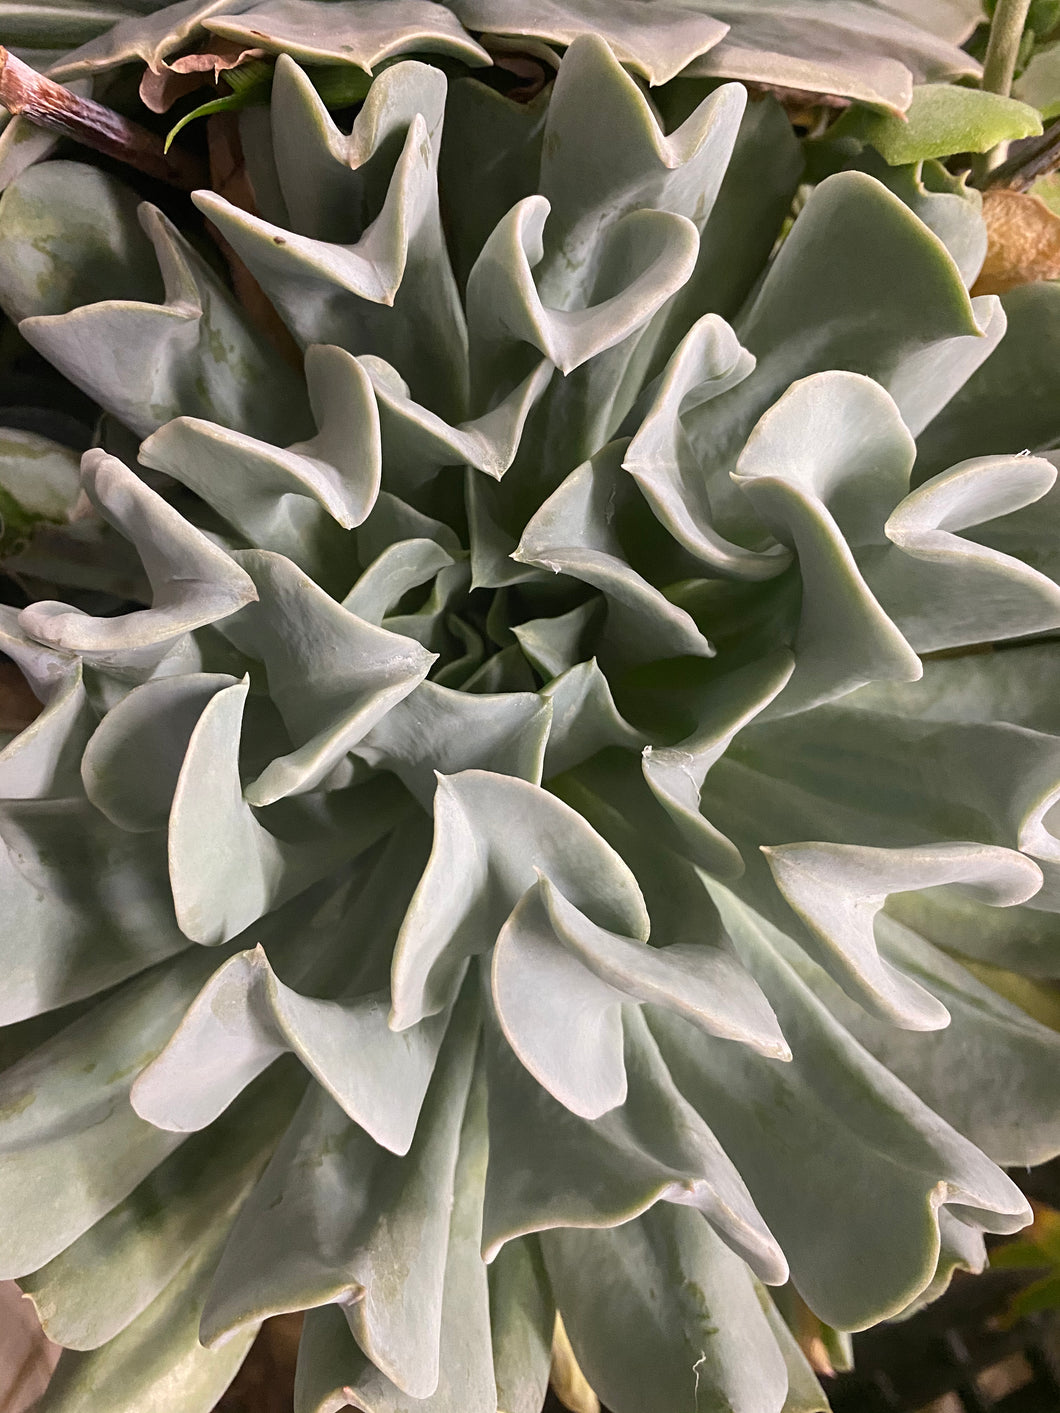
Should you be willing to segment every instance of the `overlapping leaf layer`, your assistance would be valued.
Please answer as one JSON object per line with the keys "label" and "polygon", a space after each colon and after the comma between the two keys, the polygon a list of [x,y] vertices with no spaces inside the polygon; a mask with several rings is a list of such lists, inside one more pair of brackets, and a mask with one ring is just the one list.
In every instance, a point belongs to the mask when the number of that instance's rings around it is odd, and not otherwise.
{"label": "overlapping leaf layer", "polygon": [[[818,186],[777,245],[801,173],[798,148],[778,107],[705,77],[646,93],[622,65],[622,37],[563,32],[564,6],[543,7],[541,38],[569,43],[553,85],[529,105],[415,59],[384,68],[348,132],[337,126],[300,63],[319,56],[293,37],[305,0],[243,6],[237,22],[217,2],[162,12],[171,32],[210,11],[216,34],[267,23],[278,58],[269,106],[243,124],[253,212],[205,191],[194,199],[278,310],[299,352],[286,358],[258,332],[200,247],[99,168],[63,160],[29,166],[0,205],[0,300],[28,342],[107,413],[101,443],[76,470],[61,447],[21,435],[0,461],[5,496],[32,455],[96,551],[87,591],[2,612],[0,641],[45,706],[0,756],[4,992],[0,1096],[0,1276],[19,1278],[65,1353],[44,1407],[54,1413],[209,1410],[268,1314],[306,1310],[297,1413],[539,1413],[557,1306],[584,1373],[614,1413],[814,1413],[825,1401],[765,1287],[791,1283],[824,1322],[849,1331],[898,1313],[984,1260],[983,1233],[1017,1230],[1030,1214],[1002,1168],[1060,1152],[1055,1086],[1060,1038],[982,983],[977,965],[1060,977],[1060,516],[1055,288],[970,299],[985,240],[975,197],[937,170],[844,171]],[[97,43],[112,59],[129,24]],[[32,542],[17,563],[42,574]]]}

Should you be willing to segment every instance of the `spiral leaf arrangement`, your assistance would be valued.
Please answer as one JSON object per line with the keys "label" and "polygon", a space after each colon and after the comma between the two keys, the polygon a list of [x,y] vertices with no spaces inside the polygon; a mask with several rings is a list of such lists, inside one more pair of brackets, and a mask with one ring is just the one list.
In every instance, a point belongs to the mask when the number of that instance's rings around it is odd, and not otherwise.
{"label": "spiral leaf arrangement", "polygon": [[[211,27],[228,36],[264,27],[279,54],[268,104],[242,130],[255,210],[203,191],[193,199],[277,309],[299,352],[288,359],[258,331],[200,246],[104,170],[67,159],[29,165],[0,205],[0,301],[26,341],[106,412],[99,445],[81,461],[39,435],[3,453],[4,495],[31,452],[100,555],[71,599],[2,609],[0,641],[44,706],[0,756],[3,987],[0,1089],[0,1277],[17,1277],[64,1353],[43,1407],[53,1413],[210,1410],[268,1315],[304,1310],[297,1413],[540,1413],[557,1311],[588,1381],[614,1413],[811,1413],[828,1405],[767,1288],[791,1285],[827,1326],[856,1330],[910,1308],[985,1261],[984,1233],[1018,1230],[1030,1212],[1003,1168],[1060,1152],[1055,1086],[1060,1038],[984,983],[997,970],[1060,976],[1060,682],[1057,289],[969,298],[986,243],[976,196],[936,167],[842,171],[813,189],[790,230],[783,226],[801,175],[799,149],[777,104],[708,78],[645,90],[623,65],[622,35],[547,32],[566,48],[553,85],[529,104],[416,59],[384,66],[347,133],[310,82],[306,0],[267,0]],[[84,53],[125,58],[219,6],[179,6],[117,27]],[[650,77],[689,63],[685,37],[655,22]],[[475,43],[432,5],[455,53]],[[708,19],[681,10],[698,45]],[[483,5],[454,11],[478,33]]]}

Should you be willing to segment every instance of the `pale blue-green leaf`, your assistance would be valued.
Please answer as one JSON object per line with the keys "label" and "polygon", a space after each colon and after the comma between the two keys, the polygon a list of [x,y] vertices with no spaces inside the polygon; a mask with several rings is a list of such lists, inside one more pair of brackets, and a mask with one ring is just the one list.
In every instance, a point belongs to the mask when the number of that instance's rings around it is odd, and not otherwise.
{"label": "pale blue-green leaf", "polygon": [[79,457],[73,450],[44,436],[14,427],[0,427],[0,552],[6,557],[21,548],[41,523],[65,524],[72,518],[80,491]]}
{"label": "pale blue-green leaf", "polygon": [[121,20],[127,11],[122,3],[111,5],[84,4],[77,0],[55,0],[48,4],[38,4],[30,0],[5,0],[3,18],[4,28],[11,46],[24,53],[26,49],[45,51],[50,48],[63,48],[78,44],[110,28]]}
{"label": "pale blue-green leaf", "polygon": [[538,1244],[534,1238],[529,1237],[505,1244],[488,1269],[490,1312],[497,1413],[541,1413],[548,1387],[555,1312],[555,1303]]}
{"label": "pale blue-green leaf", "polygon": [[[539,188],[551,206],[539,279],[542,298],[550,306],[568,308],[581,306],[591,290],[601,252],[601,234],[628,212],[648,208],[684,216],[703,230],[727,166],[746,101],[745,90],[732,84],[705,98],[676,131],[666,134],[641,87],[621,66],[621,54],[609,47],[599,30],[587,30],[573,40],[560,65],[546,119]],[[594,155],[607,148],[614,159],[603,163]],[[649,23],[659,27],[658,5]]]}
{"label": "pale blue-green leaf", "polygon": [[1038,502],[1054,485],[1057,469],[1041,457],[992,457],[973,459],[927,480],[901,502],[886,521],[885,534],[896,549],[866,556],[861,567],[876,598],[918,653],[1051,631],[1060,627],[1060,590],[1054,582],[1019,560],[960,535],[959,531],[976,527]]}
{"label": "pale blue-green leaf", "polygon": [[699,1213],[667,1205],[654,1208],[633,1221],[607,1232],[551,1231],[541,1237],[547,1269],[577,1361],[593,1387],[615,1413],[702,1413],[723,1407],[731,1413],[782,1413],[788,1382],[786,1366],[746,1265],[723,1243]]}
{"label": "pale blue-green leaf", "polygon": [[[466,635],[455,626],[458,619],[458,609],[464,605],[470,579],[470,568],[463,555],[456,562],[441,569],[435,577],[426,601],[419,610],[411,613],[386,615],[381,626],[393,633],[402,635],[419,643],[429,651],[440,655],[451,648],[454,635],[463,644]],[[441,681],[441,668],[435,679]]]}
{"label": "pale blue-green leaf", "polygon": [[[303,432],[310,420],[302,381],[252,324],[225,285],[158,209],[144,202],[138,209],[140,224],[153,246],[165,293],[162,303],[149,302],[158,281],[153,279],[150,296],[139,289],[133,297],[112,295],[99,302],[78,303],[68,312],[42,313],[22,320],[19,331],[39,353],[138,435],[146,436],[177,415],[198,416],[284,444]],[[46,220],[70,230],[61,192],[50,193]],[[106,292],[98,289],[88,295],[89,301]]]}
{"label": "pale blue-green leaf", "polygon": [[242,652],[265,663],[270,693],[290,734],[295,749],[271,762],[245,790],[247,800],[258,806],[313,789],[384,716],[422,681],[435,658],[417,642],[363,621],[336,602],[284,556],[262,551],[245,551],[235,556],[257,587],[258,602],[224,624],[223,632]]}
{"label": "pale blue-green leaf", "polygon": [[513,556],[516,562],[571,576],[602,590],[608,601],[609,646],[625,658],[654,660],[661,656],[712,656],[714,650],[685,611],[670,603],[662,592],[629,566],[612,524],[615,499],[621,486],[621,462],[626,444],[616,441],[571,473],[531,519]]}
{"label": "pale blue-green leaf", "polygon": [[738,849],[701,814],[700,801],[704,782],[711,767],[723,756],[736,735],[784,689],[796,667],[792,654],[782,650],[722,677],[704,697],[703,712],[695,735],[670,748],[648,748],[643,752],[642,771],[649,789],[668,814],[681,837],[682,852],[693,863],[720,877],[738,877],[745,865]]}
{"label": "pale blue-green leaf", "polygon": [[[624,1056],[622,1009],[626,996],[585,966],[582,959],[559,935],[542,882],[527,890],[500,931],[492,956],[491,987],[497,1020],[509,1045],[530,1074],[569,1111],[584,1119],[595,1120],[625,1101],[627,1090]],[[574,918],[589,921],[574,909]]]}
{"label": "pale blue-green leaf", "polygon": [[327,569],[329,559],[340,555],[347,539],[338,532],[360,524],[369,516],[378,493],[382,466],[377,410],[370,383],[355,359],[337,347],[315,345],[306,350],[305,369],[310,402],[319,431],[315,438],[281,449],[251,436],[188,417],[167,424],[141,444],[139,458],[142,464],[168,473],[203,497],[256,547],[288,554],[308,570]]}
{"label": "pale blue-green leaf", "polygon": [[729,391],[690,411],[685,427],[698,463],[710,466],[715,528],[728,539],[754,547],[762,530],[726,477],[755,422],[797,378],[832,367],[862,373],[886,385],[895,371],[920,350],[961,335],[981,335],[957,266],[939,239],[893,193],[864,173],[847,172],[829,178],[814,189],[745,313],[736,322],[736,335],[757,360],[754,371]]}
{"label": "pale blue-green leaf", "polygon": [[706,876],[683,857],[681,837],[647,789],[637,759],[606,751],[555,783],[558,793],[577,808],[630,865],[648,904],[653,943],[676,956],[694,957],[696,971],[704,980],[698,1022],[713,1034],[751,1044],[764,1053],[783,1056],[786,1046],[775,1016],[765,996],[736,955],[706,889]]}
{"label": "pale blue-green leaf", "polygon": [[917,1299],[902,1312],[898,1319],[905,1320],[940,1297],[949,1286],[957,1269],[980,1275],[990,1263],[984,1233],[965,1225],[951,1214],[947,1208],[941,1208],[939,1217],[940,1253],[933,1279]]}
{"label": "pale blue-green leaf", "polygon": [[540,578],[540,571],[513,561],[512,556],[518,545],[518,530],[513,531],[501,522],[506,518],[502,497],[507,488],[467,472],[465,499],[468,523],[472,588],[502,588]]}
{"label": "pale blue-green leaf", "polygon": [[404,53],[425,51],[448,56],[474,66],[489,65],[491,57],[463,28],[446,7],[420,0],[334,0],[325,27],[312,0],[254,0],[249,4],[230,4],[226,15],[220,5],[204,22],[204,28],[220,37],[248,45],[259,45],[313,64],[347,62],[371,73],[380,62]]}
{"label": "pale blue-green leaf", "polygon": [[398,542],[387,547],[369,564],[341,603],[345,609],[365,621],[378,626],[407,592],[430,581],[443,569],[454,563],[454,557],[432,539],[417,538]]}
{"label": "pale blue-green leaf", "polygon": [[[543,300],[549,306],[578,310],[590,300],[599,277],[603,235],[627,214],[649,208],[688,218],[701,234],[707,226],[733,148],[745,104],[745,91],[735,84],[701,97],[700,105],[666,130],[641,90],[598,36],[584,35],[571,46],[560,65],[543,145],[540,189],[553,208],[544,232],[544,259],[535,274]],[[548,490],[576,463],[590,456],[619,432],[643,385],[711,297],[702,249],[697,248],[692,268],[653,319],[555,384],[550,394],[544,465]],[[614,161],[601,164],[591,156],[604,145],[617,154]]]}
{"label": "pale blue-green leaf", "polygon": [[[671,352],[702,314],[710,311],[732,321],[757,283],[787,219],[804,169],[804,152],[784,108],[773,96],[763,92],[747,105],[728,165],[702,238],[695,272],[659,318],[666,325],[658,346],[661,355]],[[669,84],[652,96],[668,131],[675,130],[716,86],[712,79],[692,79]],[[649,372],[660,371],[657,364]]]}
{"label": "pale blue-green leaf", "polygon": [[[829,1402],[813,1369],[770,1294],[756,1279],[754,1284],[762,1309],[785,1362],[788,1380],[787,1395],[780,1413],[831,1413]],[[944,1213],[941,1225],[948,1221],[948,1216]]]}
{"label": "pale blue-green leaf", "polygon": [[697,1034],[682,1019],[655,1011],[651,1025],[680,1090],[709,1118],[787,1254],[795,1287],[820,1318],[839,1329],[859,1329],[903,1310],[933,1280],[940,1249],[938,1214],[944,1204],[967,1226],[1008,1233],[1025,1224],[1030,1213],[1022,1194],[980,1151],[953,1130],[853,1040],[782,959],[784,944],[772,927],[716,884],[711,888],[747,963],[770,996],[795,1056],[789,1065],[769,1063],[745,1047],[724,1045]]}
{"label": "pale blue-green leaf", "polygon": [[630,66],[654,85],[663,84],[719,42],[726,32],[726,25],[705,13],[663,2],[654,4],[649,12],[636,0],[544,0],[530,12],[517,0],[452,0],[451,7],[467,29],[499,37],[528,38],[571,48],[587,35],[599,36],[598,44],[606,43],[619,61]]}
{"label": "pale blue-green leaf", "polygon": [[461,289],[487,237],[508,210],[537,189],[544,124],[552,97],[548,85],[530,102],[516,101],[472,77],[452,77],[449,82],[444,135],[440,159],[440,185],[446,196],[446,232],[454,266]]}
{"label": "pale blue-green leaf", "polygon": [[899,408],[904,422],[914,436],[918,437],[942,411],[982,364],[992,355],[1007,332],[1007,319],[1003,305],[996,295],[982,295],[971,299],[972,309],[980,331],[979,335],[963,335],[941,341],[908,357],[886,380],[887,388]]}
{"label": "pale blue-green leaf", "polygon": [[215,1247],[219,1236],[227,1231],[265,1165],[295,1109],[305,1082],[293,1067],[284,1073],[275,1071],[207,1133],[181,1144],[123,1201],[49,1263],[20,1282],[50,1338],[70,1349],[97,1349],[129,1326],[178,1274],[192,1250],[204,1246]]}
{"label": "pale blue-green leaf", "polygon": [[195,999],[171,1040],[135,1083],[131,1101],[139,1115],[159,1128],[180,1132],[198,1130],[213,1122],[248,1084],[283,1052],[292,1051],[350,1118],[366,1130],[377,1143],[395,1153],[407,1153],[449,1019],[448,1009],[406,1032],[395,1033],[386,1025],[390,998],[384,990],[332,1001],[305,995],[280,981],[260,946],[231,958],[218,970]]}
{"label": "pale blue-green leaf", "polygon": [[0,202],[0,303],[13,322],[35,315],[62,315],[98,299],[137,300],[161,298],[162,286],[151,242],[137,221],[137,197],[115,178],[86,163],[61,161],[32,166],[9,187]]}
{"label": "pale blue-green leaf", "polygon": [[547,682],[562,675],[569,669],[586,661],[582,643],[587,633],[600,614],[601,602],[594,596],[585,603],[557,616],[532,619],[520,624],[512,624],[511,630],[528,660]]}
{"label": "pale blue-green leaf", "polygon": [[466,693],[487,694],[521,693],[535,691],[537,680],[531,667],[517,643],[513,643],[488,657],[461,683],[461,690]]}
{"label": "pale blue-green leaf", "polygon": [[318,1089],[312,1088],[261,1180],[237,1220],[219,1266],[203,1318],[202,1336],[209,1345],[269,1313],[340,1304],[358,1345],[383,1374],[413,1398],[427,1398],[437,1387],[447,1252],[459,1145],[478,1034],[473,1008],[463,1006],[453,1020],[410,1152],[398,1158],[378,1146]]}
{"label": "pale blue-green leaf", "polygon": [[496,1413],[497,1395],[491,1351],[490,1311],[486,1269],[480,1255],[483,1181],[487,1158],[487,1131],[484,1088],[480,1074],[473,1080],[463,1121],[453,1183],[452,1213],[449,1222],[438,1336],[437,1378],[431,1394],[419,1399],[390,1380],[387,1369],[354,1328],[359,1348],[336,1310],[310,1311],[296,1371],[295,1406],[297,1413],[330,1413],[349,1406],[367,1413]]}
{"label": "pale blue-green leaf", "polygon": [[466,681],[482,664],[486,644],[481,634],[457,615],[452,613],[446,617],[446,625],[452,637],[456,642],[458,655],[437,670],[434,679],[437,685],[453,689],[460,689]]}
{"label": "pale blue-green leaf", "polygon": [[243,794],[239,771],[239,747],[248,680],[217,691],[206,704],[192,732],[179,773],[168,822],[168,855],[172,902],[181,931],[191,940],[210,947],[227,941],[375,841],[345,839],[334,830],[321,840],[298,836],[298,842],[289,842],[271,833],[258,820]]}
{"label": "pale blue-green leaf", "polygon": [[910,104],[914,81],[979,75],[979,64],[955,45],[881,6],[849,0],[727,0],[707,0],[711,14],[731,27],[720,45],[688,66],[691,74],[740,79],[744,81],[846,97],[871,106],[902,113]]}
{"label": "pale blue-green leaf", "polygon": [[912,681],[923,675],[919,658],[876,600],[856,565],[854,549],[883,540],[883,521],[907,489],[916,448],[886,391],[864,376],[834,370],[797,381],[758,422],[740,456],[731,478],[778,540],[792,547],[798,558],[802,590],[800,617],[793,647],[796,666],[790,682],[773,709],[773,714],[803,711],[876,679]]}
{"label": "pale blue-green leaf", "polygon": [[430,810],[435,794],[436,774],[451,775],[472,768],[518,777],[539,785],[553,711],[549,700],[532,693],[470,694],[423,681],[409,696],[392,708],[355,749],[357,755],[374,767],[394,771],[413,794]]}
{"label": "pale blue-green leaf", "polygon": [[79,759],[96,724],[83,683],[81,662],[69,654],[44,647],[30,639],[18,626],[18,611],[4,604],[0,609],[0,650],[17,665],[44,708],[39,715],[0,750],[0,797],[6,800],[60,797],[78,793]]}
{"label": "pale blue-green leaf", "polygon": [[571,770],[602,749],[616,746],[639,751],[645,744],[644,734],[631,726],[618,712],[606,678],[593,658],[567,668],[544,688],[540,695],[552,704],[552,720],[545,751],[543,771],[545,778]]}
{"label": "pale blue-green leaf", "polygon": [[83,798],[45,800],[9,800],[0,805],[0,871],[4,901],[4,926],[0,931],[0,963],[5,979],[0,1015],[6,1025],[92,995],[188,947],[176,924],[167,878],[164,846],[159,839],[133,835],[115,827]]}
{"label": "pale blue-green leaf", "polygon": [[199,1318],[220,1245],[216,1238],[193,1251],[186,1264],[144,1311],[112,1341],[88,1353],[65,1350],[40,1405],[41,1413],[95,1413],[105,1407],[109,1413],[171,1413],[175,1403],[188,1413],[210,1413],[240,1367],[257,1333],[257,1326],[242,1331],[221,1350],[205,1350],[198,1338]]}
{"label": "pale blue-green leaf", "polygon": [[875,919],[889,895],[949,885],[968,891],[975,900],[994,906],[1011,906],[1025,901],[1040,889],[1039,870],[1031,860],[1016,852],[983,845],[958,844],[902,849],[880,849],[848,844],[807,843],[762,847],[778,888],[804,925],[797,934],[828,973],[872,1015],[909,1031],[937,1030],[949,1024],[950,1016],[945,1006],[924,986],[879,954],[874,929]]}
{"label": "pale blue-green leaf", "polygon": [[489,950],[519,898],[536,881],[538,869],[595,922],[637,939],[647,938],[649,923],[640,890],[624,862],[572,808],[536,785],[479,769],[439,778],[434,804],[435,836],[431,857],[402,926],[395,949],[392,975],[393,1025],[402,1030],[444,1007],[454,992],[468,956]]}
{"label": "pale blue-green leaf", "polygon": [[[742,1179],[711,1131],[677,1090],[639,1011],[629,1008],[624,1018],[628,1095],[625,1103],[593,1122],[578,1118],[549,1095],[525,1070],[500,1035],[487,1028],[491,1144],[484,1213],[483,1252],[489,1261],[506,1242],[529,1233],[565,1227],[606,1228],[626,1223],[661,1200],[691,1206],[703,1213],[725,1241],[767,1282],[781,1284],[788,1278],[785,1257],[751,1203]],[[541,1151],[548,1151],[549,1163],[539,1162]]]}
{"label": "pale blue-green leaf", "polygon": [[566,374],[616,345],[645,324],[690,276],[698,249],[698,231],[688,218],[650,209],[633,210],[610,225],[600,238],[583,304],[571,309],[547,305],[538,291],[533,271],[545,257],[545,228],[550,209],[548,199],[537,194],[520,201],[492,232],[468,278],[467,297],[473,396],[479,399],[526,376],[526,355],[535,348]]}
{"label": "pale blue-green leaf", "polygon": [[708,314],[694,324],[668,363],[655,388],[654,397],[625,453],[622,465],[634,478],[658,519],[685,548],[716,571],[754,580],[774,576],[790,562],[790,553],[776,543],[758,551],[728,542],[714,527],[706,480],[682,426],[682,415],[741,382],[754,369],[754,358],[742,348],[730,327],[716,315]]}
{"label": "pale blue-green leaf", "polygon": [[[1005,999],[912,930],[884,914],[877,923],[880,952],[906,973],[920,977],[935,994],[944,998],[952,1020],[947,1028],[928,1036],[914,1036],[865,1015],[807,963],[792,955],[788,958],[827,1004],[830,1010],[863,1045],[947,1121],[1003,1166],[1032,1165],[1051,1159],[1060,1148],[1060,1130],[1055,1101],[1055,1078],[1060,1060],[1060,1036]],[[974,1084],[967,1083],[969,1074],[977,1076]]]}
{"label": "pale blue-green leaf", "polygon": [[146,9],[147,13],[131,13],[118,11],[98,34],[61,59],[49,73],[64,82],[74,77],[115,68],[122,64],[141,61],[154,72],[162,72],[165,58],[181,49],[197,35],[202,20],[212,12],[226,8],[232,0],[182,0],[178,3],[158,7],[137,5],[136,9]]}
{"label": "pale blue-green leaf", "polygon": [[7,1217],[0,1260],[3,1278],[20,1276],[44,1265],[125,1198],[182,1140],[143,1123],[127,1102],[130,1086],[144,1064],[162,1047],[213,960],[195,949],[127,985],[0,1075],[0,1192]]}
{"label": "pale blue-green leaf", "polygon": [[337,129],[310,80],[287,55],[277,61],[271,99],[272,136],[279,184],[290,215],[291,229],[248,214],[218,196],[198,192],[195,200],[238,253],[302,344],[333,343],[355,354],[375,354],[396,367],[418,401],[430,404],[442,417],[463,417],[466,398],[467,358],[463,315],[444,242],[438,206],[437,166],[446,84],[440,69],[404,61],[384,70],[373,84],[348,137]]}
{"label": "pale blue-green leaf", "polygon": [[82,463],[82,482],[89,499],[101,516],[136,546],[152,588],[152,607],[111,618],[94,617],[77,608],[50,601],[34,603],[20,613],[19,623],[26,633],[49,646],[76,653],[100,665],[154,662],[177,639],[196,628],[226,617],[257,597],[252,579],[235,562],[122,463],[99,449],[85,453]]}
{"label": "pale blue-green leaf", "polygon": [[85,747],[81,763],[82,780],[87,797],[115,826],[135,832],[165,829],[182,765],[194,729],[206,705],[218,691],[236,685],[236,679],[226,674],[204,673],[154,679],[135,688],[105,715]]}
{"label": "pale blue-green leaf", "polygon": [[[968,174],[953,175],[939,162],[931,161],[915,163],[896,168],[889,167],[877,153],[864,149],[850,165],[877,178],[898,196],[943,242],[961,272],[965,284],[970,287],[981,270],[987,247],[987,232],[981,215],[982,201],[981,192],[967,184]],[[991,306],[973,301],[973,308],[985,310]],[[988,300],[997,309],[997,299],[981,297]],[[940,398],[936,411],[945,403],[945,398]]]}
{"label": "pale blue-green leaf", "polygon": [[645,1002],[675,1010],[708,1031],[750,1045],[777,1059],[791,1058],[779,1030],[719,1023],[715,958],[710,948],[680,944],[656,948],[596,926],[543,879],[522,898],[498,936],[492,963],[492,989],[498,1020],[512,1048],[533,1075],[566,1107],[583,1118],[595,1119],[624,1101],[626,1094],[621,1006],[626,1002]]}
{"label": "pale blue-green leaf", "polygon": [[919,436],[915,483],[967,458],[995,453],[1008,454],[1056,446],[1060,439],[1060,399],[1057,394],[1057,370],[1060,365],[1057,316],[1060,309],[1060,289],[1052,282],[1043,281],[1018,287],[1000,297],[1007,321],[1007,334]]}
{"label": "pale blue-green leaf", "polygon": [[595,926],[543,879],[539,885],[554,936],[599,979],[635,1001],[669,1008],[710,1033],[747,1044],[772,1059],[790,1060],[790,1052],[774,1020],[767,1026],[719,1022],[717,1011],[717,981],[715,964],[709,949],[685,943],[650,947]]}
{"label": "pale blue-green leaf", "polygon": [[[1060,791],[1060,742],[1055,736],[1002,721],[958,721],[942,729],[937,719],[921,721],[895,692],[886,711],[846,711],[844,707],[819,708],[814,714],[746,728],[704,783],[711,816],[740,840],[769,838],[784,843],[813,839],[841,842],[856,838],[873,847],[934,846],[962,839],[1029,852],[1051,868],[1060,855],[1051,812]],[[751,783],[756,778],[770,783],[760,791]]]}
{"label": "pale blue-green leaf", "polygon": [[867,686],[843,701],[844,710],[861,710],[891,716],[913,715],[925,722],[948,723],[1007,723],[1051,735],[1060,735],[1060,659],[1050,642],[1040,642],[1008,647],[1002,652],[957,655],[926,661],[924,678],[914,686],[881,683]]}
{"label": "pale blue-green leaf", "polygon": [[389,488],[411,495],[442,466],[469,465],[498,481],[509,468],[515,457],[526,420],[547,389],[555,368],[543,358],[529,374],[491,409],[475,419],[452,426],[428,408],[414,402],[405,383],[385,361],[366,355],[360,360],[373,385],[378,403]]}

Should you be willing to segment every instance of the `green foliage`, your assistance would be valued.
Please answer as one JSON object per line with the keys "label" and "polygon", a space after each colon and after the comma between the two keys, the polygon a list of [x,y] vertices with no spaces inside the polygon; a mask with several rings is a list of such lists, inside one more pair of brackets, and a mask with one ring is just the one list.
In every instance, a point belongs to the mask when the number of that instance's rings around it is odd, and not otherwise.
{"label": "green foliage", "polygon": [[865,108],[854,108],[845,113],[829,131],[829,140],[850,139],[875,148],[890,165],[899,166],[958,152],[987,152],[999,143],[1041,134],[1043,124],[1037,110],[1024,103],[975,89],[935,84],[916,87],[908,111],[902,116],[874,113]]}

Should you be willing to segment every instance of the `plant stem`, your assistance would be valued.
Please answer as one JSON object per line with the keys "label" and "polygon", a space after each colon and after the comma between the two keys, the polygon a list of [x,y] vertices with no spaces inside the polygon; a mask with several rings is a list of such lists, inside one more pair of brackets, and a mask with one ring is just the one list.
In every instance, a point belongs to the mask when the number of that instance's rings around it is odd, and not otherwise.
{"label": "plant stem", "polygon": [[40,127],[118,160],[152,177],[187,190],[205,185],[205,175],[198,162],[179,149],[165,155],[162,138],[94,100],[79,97],[63,86],[39,74],[0,45],[0,105]]}
{"label": "plant stem", "polygon": [[1006,97],[1010,94],[1022,36],[1032,0],[998,0],[991,25],[981,87],[985,90]]}
{"label": "plant stem", "polygon": [[[982,89],[1006,97],[1010,94],[1024,28],[1032,0],[997,0],[991,25],[981,84]],[[979,186],[984,185],[990,172],[1005,160],[1007,153],[1007,144],[1001,143],[988,152],[974,158],[972,166],[974,183]]]}

